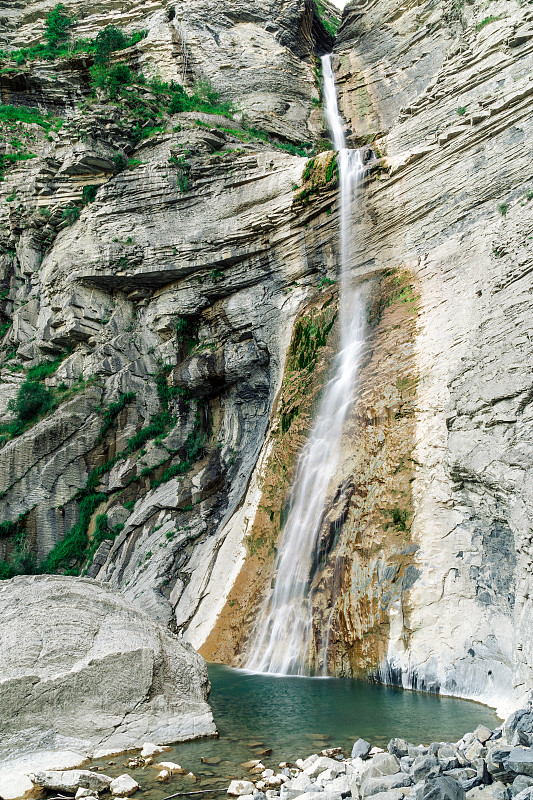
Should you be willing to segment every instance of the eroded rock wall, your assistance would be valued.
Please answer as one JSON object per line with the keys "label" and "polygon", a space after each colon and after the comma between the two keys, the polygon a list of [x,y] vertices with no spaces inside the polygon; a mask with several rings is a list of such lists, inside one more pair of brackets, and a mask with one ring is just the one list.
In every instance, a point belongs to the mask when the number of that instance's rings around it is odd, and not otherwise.
{"label": "eroded rock wall", "polygon": [[418,548],[415,562],[419,574],[405,601],[395,602],[386,662],[380,677],[412,686],[472,696],[508,709],[531,684],[532,649],[529,626],[531,566],[531,347],[529,305],[531,291],[532,195],[530,160],[533,129],[531,114],[532,27],[528,6],[517,3],[349,4],[336,47],[341,106],[355,136],[373,140],[390,167],[389,175],[367,188],[366,209],[374,224],[364,230],[368,258],[379,270],[413,263],[419,289],[414,365],[418,379],[415,412],[412,540]]}
{"label": "eroded rock wall", "polygon": [[[86,569],[183,635],[210,658],[242,663],[258,607],[272,579],[273,554],[286,511],[289,485],[337,339],[333,323],[312,367],[295,368],[299,324],[335,308],[338,228],[335,181],[330,154],[322,154],[312,163],[275,145],[314,143],[318,151],[325,133],[314,56],[332,44],[308,0],[291,3],[190,3],[71,3],[80,35],[92,36],[110,22],[149,34],[121,56],[132,68],[192,87],[207,79],[237,109],[231,118],[193,111],[161,117],[147,87],[141,99],[154,108],[140,136],[130,108],[90,98],[87,58],[64,59],[53,74],[48,61],[17,65],[0,74],[2,100],[64,115],[64,125],[45,130],[36,125],[16,130],[36,157],[9,168],[1,185],[2,316],[5,356],[0,397],[4,422],[29,369],[51,358],[62,362],[44,383],[54,394],[54,411],[2,446],[2,519],[16,526],[2,529],[0,556],[11,560],[21,547],[42,561],[73,526],[83,523],[89,537],[89,558],[63,558],[61,569]],[[390,0],[348,4],[335,48],[334,66],[351,145],[371,145],[377,158],[367,176],[354,227],[353,278],[368,283],[368,335],[356,398],[345,434],[342,457],[324,516],[316,562],[310,566],[316,668],[466,696],[508,708],[531,686],[533,657],[531,633],[531,339],[528,303],[531,292],[532,193],[531,174],[532,21],[528,6],[508,0],[398,5]],[[52,3],[0,5],[4,38],[10,48],[37,41]],[[81,206],[85,186],[94,191],[94,200]]]}
{"label": "eroded rock wall", "polygon": [[[328,271],[333,278],[337,261],[329,227],[335,224],[335,180],[324,181],[324,190],[305,205],[297,200],[307,159],[289,151],[324,134],[315,75],[315,50],[330,41],[310,2],[222,5],[213,17],[210,5],[129,5],[71,3],[66,10],[77,15],[76,36],[94,35],[111,21],[130,31],[147,29],[147,37],[118,56],[135,69],[182,82],[189,91],[201,80],[224,84],[219,95],[235,105],[229,116],[190,111],[164,115],[148,85],[133,88],[145,112],[140,124],[135,101],[125,91],[121,105],[101,95],[89,97],[89,57],[77,65],[80,80],[63,87],[61,76],[71,61],[10,63],[2,75],[2,101],[62,114],[63,124],[13,123],[3,129],[8,154],[14,132],[32,157],[8,166],[1,186],[2,308],[4,366],[2,373],[2,422],[9,428],[14,416],[8,407],[35,368],[54,361],[56,369],[34,381],[51,393],[52,407],[17,434],[3,436],[0,554],[4,569],[84,572],[118,589],[161,622],[185,631],[209,594],[212,601],[207,619],[215,618],[232,575],[227,566],[239,551],[245,531],[230,524],[244,497],[262,449],[291,334],[292,323]],[[11,47],[33,43],[42,32],[45,15],[54,4],[41,4],[37,10],[10,5],[6,35]],[[213,593],[208,588],[218,556],[223,557],[224,583]],[[60,83],[47,80],[57,65]]]}

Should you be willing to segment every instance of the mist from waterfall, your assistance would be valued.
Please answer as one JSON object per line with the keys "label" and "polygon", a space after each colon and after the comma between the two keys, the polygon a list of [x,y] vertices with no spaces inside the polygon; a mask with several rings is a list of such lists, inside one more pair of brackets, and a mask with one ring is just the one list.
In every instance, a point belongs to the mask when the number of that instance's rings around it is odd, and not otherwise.
{"label": "mist from waterfall", "polygon": [[[350,265],[353,208],[364,169],[359,151],[346,149],[343,131],[343,121],[339,113],[332,62],[332,56],[322,56],[323,84],[326,115],[338,156],[340,188],[340,348],[332,366],[331,377],[324,389],[312,431],[298,459],[295,480],[291,491],[289,515],[281,535],[275,566],[275,581],[272,593],[266,598],[252,637],[246,668],[255,671],[288,675],[310,675],[312,670],[310,647],[313,626],[310,590],[310,571],[317,544],[327,498],[339,460],[342,432],[352,402],[365,333],[365,303],[361,292],[351,286]],[[324,652],[321,658],[325,664],[326,656]]]}

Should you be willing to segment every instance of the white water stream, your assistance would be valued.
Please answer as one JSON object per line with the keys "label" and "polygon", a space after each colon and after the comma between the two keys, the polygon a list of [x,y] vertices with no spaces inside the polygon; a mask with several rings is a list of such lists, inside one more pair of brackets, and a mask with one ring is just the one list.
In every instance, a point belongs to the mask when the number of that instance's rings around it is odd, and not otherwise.
{"label": "white water stream", "polygon": [[[342,121],[339,112],[331,56],[323,56],[322,61],[326,115],[338,156],[340,187],[340,349],[334,361],[332,375],[323,392],[315,423],[298,461],[295,481],[291,493],[289,515],[281,536],[275,568],[275,582],[272,594],[266,600],[254,631],[246,668],[256,671],[281,674],[307,675],[311,674],[310,641],[312,633],[312,605],[309,593],[309,580],[313,554],[316,549],[325,506],[339,458],[342,433],[347,415],[352,403],[365,330],[365,305],[361,293],[350,285],[350,262],[352,235],[351,227],[354,199],[364,169],[359,151],[346,149]],[[326,662],[326,654],[322,653],[322,662]]]}

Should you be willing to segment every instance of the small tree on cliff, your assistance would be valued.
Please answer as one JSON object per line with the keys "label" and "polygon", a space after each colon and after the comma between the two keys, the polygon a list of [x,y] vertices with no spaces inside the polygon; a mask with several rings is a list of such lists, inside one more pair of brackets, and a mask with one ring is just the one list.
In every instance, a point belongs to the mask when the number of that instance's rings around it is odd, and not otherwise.
{"label": "small tree on cliff", "polygon": [[57,50],[62,45],[66,43],[70,34],[70,30],[74,24],[75,20],[66,13],[66,9],[64,5],[60,3],[46,16],[45,38],[51,51]]}
{"label": "small tree on cliff", "polygon": [[108,25],[101,31],[97,35],[95,41],[96,46],[94,63],[99,66],[109,67],[110,57],[113,52],[124,48],[129,45],[128,39],[121,30],[112,25]]}

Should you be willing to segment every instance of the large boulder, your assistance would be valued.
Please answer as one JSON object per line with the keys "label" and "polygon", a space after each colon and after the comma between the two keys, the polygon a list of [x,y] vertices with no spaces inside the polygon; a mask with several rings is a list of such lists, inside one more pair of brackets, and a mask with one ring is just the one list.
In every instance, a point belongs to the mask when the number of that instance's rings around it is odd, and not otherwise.
{"label": "large boulder", "polygon": [[39,755],[39,768],[61,768],[60,761],[73,767],[77,755],[79,763],[87,756],[139,748],[147,741],[163,744],[215,734],[216,729],[207,700],[210,687],[205,662],[193,649],[107,587],[89,579],[52,576],[24,576],[0,583],[0,710],[3,732],[0,744],[0,775],[9,766],[24,765],[24,771],[35,768],[35,758]]}

